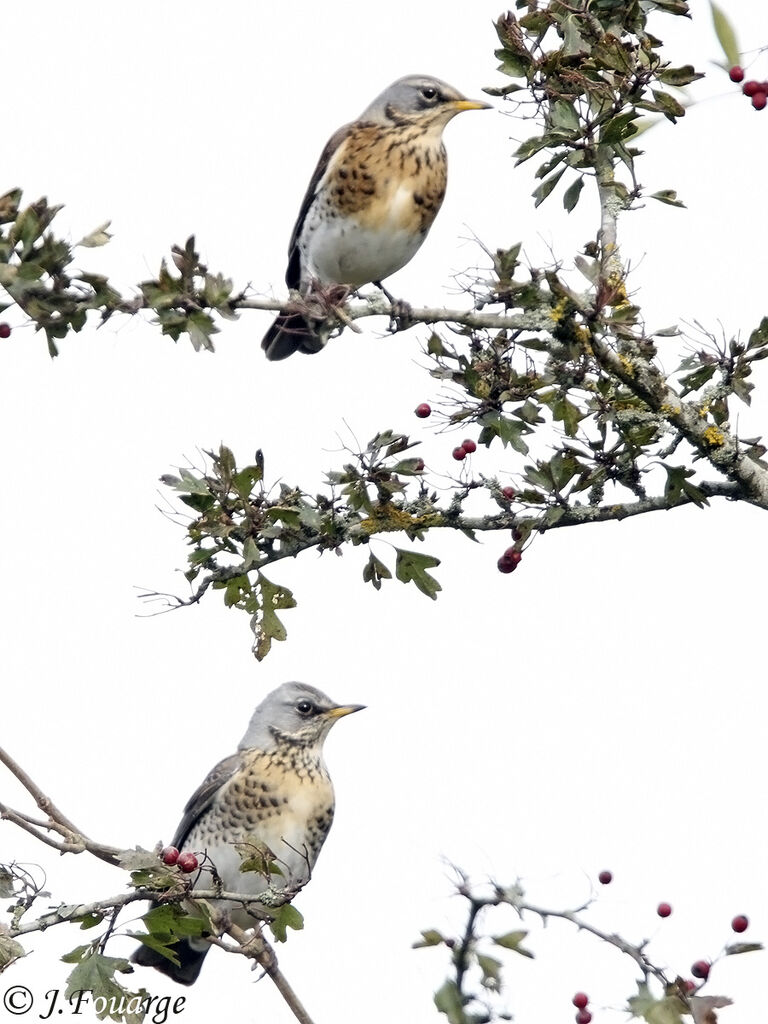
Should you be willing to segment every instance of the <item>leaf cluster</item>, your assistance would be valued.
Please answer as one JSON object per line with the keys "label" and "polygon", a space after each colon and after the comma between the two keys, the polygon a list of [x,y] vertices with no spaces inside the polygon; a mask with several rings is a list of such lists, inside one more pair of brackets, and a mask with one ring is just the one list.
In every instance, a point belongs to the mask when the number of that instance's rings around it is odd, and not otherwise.
{"label": "leaf cluster", "polygon": [[[518,165],[547,150],[551,156],[537,168],[536,177],[542,179],[533,196],[538,207],[562,181],[569,183],[563,195],[563,206],[570,212],[579,202],[586,176],[596,173],[600,159],[618,159],[628,168],[632,181],[632,191],[616,186],[617,197],[627,206],[639,192],[634,175],[634,160],[640,153],[628,143],[644,129],[642,117],[661,115],[674,123],[686,110],[671,90],[678,90],[702,77],[692,66],[672,67],[660,55],[662,43],[647,27],[649,5],[637,0],[607,0],[535,5],[519,0],[517,7],[528,11],[519,18],[511,11],[497,19],[496,30],[502,48],[496,50],[500,72],[515,82],[485,90],[492,95],[518,98],[524,92],[544,128],[518,146]],[[652,5],[654,9],[678,16],[689,16],[688,5],[684,0],[668,0]],[[654,196],[666,202],[677,202],[670,189]]]}

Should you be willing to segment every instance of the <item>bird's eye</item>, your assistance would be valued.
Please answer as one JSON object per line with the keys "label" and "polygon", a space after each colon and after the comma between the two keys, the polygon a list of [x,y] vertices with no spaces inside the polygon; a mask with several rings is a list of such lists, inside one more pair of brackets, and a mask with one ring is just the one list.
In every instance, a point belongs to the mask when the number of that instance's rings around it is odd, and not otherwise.
{"label": "bird's eye", "polygon": [[423,98],[430,102],[434,101],[437,96],[437,89],[431,86],[423,86],[420,91]]}
{"label": "bird's eye", "polygon": [[312,702],[306,699],[302,699],[296,703],[296,709],[301,715],[306,716],[310,715],[314,709]]}

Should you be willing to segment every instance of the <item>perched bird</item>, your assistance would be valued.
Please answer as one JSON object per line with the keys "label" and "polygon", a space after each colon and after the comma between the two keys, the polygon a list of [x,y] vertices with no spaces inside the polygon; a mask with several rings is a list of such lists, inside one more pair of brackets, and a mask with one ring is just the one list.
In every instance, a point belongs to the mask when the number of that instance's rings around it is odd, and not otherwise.
{"label": "perched bird", "polygon": [[[380,282],[407,264],[422,244],[444,199],[447,176],[447,159],[441,136],[446,125],[460,111],[489,108],[489,103],[468,99],[444,82],[431,77],[415,75],[398,79],[370,104],[358,119],[340,128],[326,144],[304,197],[289,245],[289,262],[285,278],[287,286],[306,295],[314,286],[342,285],[354,289],[371,282],[381,287]],[[310,321],[298,314],[280,314],[261,342],[269,360],[281,360],[296,351],[311,353],[321,350],[328,338],[315,332]]]}
{"label": "perched bird", "polygon": [[[179,850],[208,855],[225,891],[260,895],[267,887],[298,888],[307,882],[334,817],[334,791],[323,758],[323,745],[330,728],[339,718],[362,709],[363,705],[337,705],[316,687],[289,681],[270,693],[255,710],[237,752],[218,763],[189,800],[171,845]],[[171,947],[181,961],[179,966],[144,944],[132,956],[135,964],[154,967],[181,984],[192,984],[197,978],[211,943],[203,939],[183,939]],[[267,862],[263,870],[242,872],[236,844],[244,844],[278,866],[280,873],[271,874]],[[245,907],[221,901],[233,923],[246,930],[256,923]],[[203,865],[197,887],[212,888],[212,872]]]}

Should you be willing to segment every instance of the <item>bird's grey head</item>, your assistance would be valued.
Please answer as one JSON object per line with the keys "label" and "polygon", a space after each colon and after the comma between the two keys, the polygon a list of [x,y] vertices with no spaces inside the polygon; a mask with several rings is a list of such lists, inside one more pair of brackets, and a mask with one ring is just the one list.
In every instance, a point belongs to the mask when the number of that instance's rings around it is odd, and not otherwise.
{"label": "bird's grey head", "polygon": [[464,110],[487,109],[490,105],[482,101],[469,100],[454,88],[441,80],[425,75],[410,75],[397,80],[379,95],[366,109],[361,116],[361,120],[385,124],[419,124],[444,126],[452,117]]}
{"label": "bird's grey head", "polygon": [[362,709],[363,705],[338,705],[319,689],[307,684],[296,682],[286,682],[268,694],[255,710],[245,734],[239,745],[240,750],[251,749],[270,750],[280,742],[288,742],[307,746],[321,743],[334,723],[341,717]]}

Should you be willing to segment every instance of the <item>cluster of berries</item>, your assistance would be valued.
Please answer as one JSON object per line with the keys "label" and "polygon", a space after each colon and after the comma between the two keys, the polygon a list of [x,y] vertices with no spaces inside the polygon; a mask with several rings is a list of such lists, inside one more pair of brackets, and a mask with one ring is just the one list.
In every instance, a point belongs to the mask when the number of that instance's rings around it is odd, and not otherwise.
{"label": "cluster of berries", "polygon": [[178,849],[172,846],[167,846],[161,852],[161,858],[166,865],[171,866],[176,865],[183,873],[190,873],[198,869],[199,864],[198,859],[194,853],[188,851],[180,853]]}
{"label": "cluster of berries", "polygon": [[765,108],[768,103],[768,81],[763,81],[751,80],[744,81],[744,71],[741,66],[735,65],[729,70],[729,76],[732,82],[737,83],[743,83],[742,88],[743,94],[750,98],[753,107],[757,110],[761,110]]}

